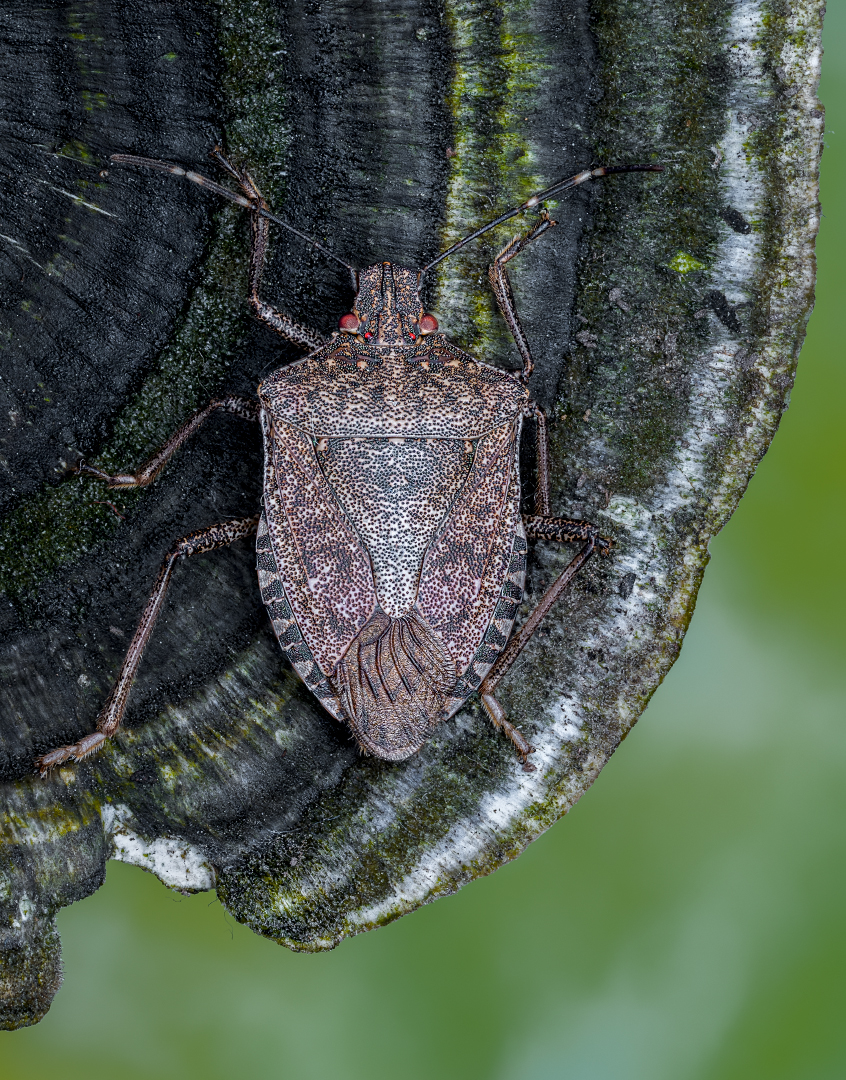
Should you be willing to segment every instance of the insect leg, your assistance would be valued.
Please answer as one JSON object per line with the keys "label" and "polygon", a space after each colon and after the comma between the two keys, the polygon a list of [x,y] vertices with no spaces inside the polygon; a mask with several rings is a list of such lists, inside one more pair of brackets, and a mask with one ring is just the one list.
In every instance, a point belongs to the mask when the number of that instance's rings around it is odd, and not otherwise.
{"label": "insect leg", "polygon": [[538,405],[532,401],[530,408],[530,415],[536,419],[536,459],[537,477],[535,495],[535,513],[540,516],[548,517],[550,512],[549,477],[549,458],[547,424],[545,415]]}
{"label": "insect leg", "polygon": [[109,488],[120,488],[143,487],[151,483],[180,446],[217,410],[232,413],[246,419],[257,421],[261,412],[258,402],[250,399],[233,396],[227,396],[215,400],[193,414],[165,443],[158,451],[134,473],[118,474],[109,474],[84,462],[80,462],[75,471],[81,474],[107,481]]}
{"label": "insect leg", "polygon": [[596,526],[589,522],[541,515],[528,515],[523,517],[523,523],[529,538],[566,542],[586,541],[593,545],[602,554],[607,556],[613,543],[599,534]]}
{"label": "insect leg", "polygon": [[314,329],[295,322],[261,299],[258,295],[266,256],[269,227],[269,221],[256,213],[251,213],[251,235],[252,239],[249,278],[249,302],[255,316],[266,325],[290,341],[302,348],[314,350],[326,344],[326,339]]}
{"label": "insect leg", "polygon": [[259,516],[229,521],[196,531],[180,539],[165,557],[147,604],[111,692],[97,719],[96,732],[86,736],[75,744],[57,748],[39,757],[36,762],[36,769],[44,778],[53,767],[69,759],[79,761],[101,749],[107,738],[113,736],[120,727],[136,672],[162,606],[174,565],[179,558],[218,549],[257,532]]}
{"label": "insect leg", "polygon": [[548,612],[595,550],[607,555],[612,542],[599,535],[595,526],[587,522],[538,515],[523,518],[528,537],[569,542],[583,540],[587,542],[548,589],[519,631],[513,636],[479,687],[479,693],[484,709],[496,727],[502,730],[515,745],[524,762],[524,770],[533,771],[526,758],[532,750],[521,733],[507,722],[505,711],[493,695],[497,685],[512,666]]}
{"label": "insect leg", "polygon": [[486,714],[497,729],[501,731],[514,745],[523,762],[523,770],[527,772],[535,771],[535,767],[528,760],[528,756],[535,750],[519,730],[508,721],[505,711],[499,702],[491,693],[485,692],[486,680],[480,687],[479,692],[481,703]]}
{"label": "insect leg", "polygon": [[532,241],[557,224],[544,210],[541,219],[525,236],[515,236],[498,254],[489,268],[489,278],[499,307],[516,343],[523,362],[521,377],[523,383],[527,381],[534,368],[531,352],[517,313],[512,288],[504,265],[517,255]]}
{"label": "insect leg", "polygon": [[269,221],[258,213],[258,209],[269,210],[268,206],[248,172],[235,167],[225,156],[217,146],[210,156],[224,169],[238,181],[242,189],[255,208],[251,213],[251,251],[249,273],[249,302],[255,316],[266,325],[298,346],[311,350],[319,348],[326,343],[326,339],[312,328],[296,323],[261,299],[259,293],[267,250],[269,231]]}

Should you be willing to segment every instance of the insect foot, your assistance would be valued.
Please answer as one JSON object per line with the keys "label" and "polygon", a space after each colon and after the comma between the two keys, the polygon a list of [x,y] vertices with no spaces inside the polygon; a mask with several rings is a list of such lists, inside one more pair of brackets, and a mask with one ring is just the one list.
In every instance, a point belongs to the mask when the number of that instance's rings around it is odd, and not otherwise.
{"label": "insect foot", "polygon": [[36,770],[42,778],[46,777],[53,768],[67,760],[72,759],[78,762],[99,750],[107,738],[106,734],[98,731],[85,737],[75,744],[54,749],[36,760]]}
{"label": "insect foot", "polygon": [[490,693],[485,692],[484,682],[479,693],[480,699],[484,710],[495,727],[502,732],[512,742],[521,758],[523,763],[523,772],[535,772],[537,767],[528,761],[528,756],[535,752],[535,748],[531,746],[519,730],[508,721],[505,711],[495,697]]}
{"label": "insect foot", "polygon": [[106,482],[109,489],[120,489],[147,486],[155,480],[167,462],[185,441],[193,435],[201,425],[218,410],[245,419],[255,421],[259,418],[258,404],[254,400],[231,395],[226,395],[211,402],[191,415],[163,445],[139,468],[134,472],[110,474],[81,460],[74,470],[79,475],[92,477]]}

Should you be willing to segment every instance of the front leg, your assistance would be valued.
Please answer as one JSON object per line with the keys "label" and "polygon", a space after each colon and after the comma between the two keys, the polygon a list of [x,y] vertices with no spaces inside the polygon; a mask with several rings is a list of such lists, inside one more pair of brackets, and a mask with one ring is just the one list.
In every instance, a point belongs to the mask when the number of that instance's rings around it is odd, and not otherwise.
{"label": "front leg", "polygon": [[529,346],[518,316],[512,289],[505,267],[506,263],[516,256],[531,242],[557,224],[544,209],[541,219],[528,233],[521,237],[515,236],[498,254],[489,269],[489,277],[498,305],[515,340],[523,362],[521,380],[526,383],[534,368],[534,364]]}
{"label": "front leg", "polygon": [[[326,339],[317,331],[309,327],[296,323],[260,298],[259,293],[266,258],[269,232],[269,221],[254,210],[251,214],[251,249],[249,273],[249,303],[254,314],[263,323],[293,343],[305,349],[314,350],[326,344]],[[237,180],[246,195],[257,209],[270,209],[247,171],[236,168],[223,154],[218,147],[210,154],[216,162]]]}
{"label": "front leg", "polygon": [[534,751],[520,731],[509,723],[505,711],[493,695],[497,685],[512,666],[550,609],[595,550],[607,555],[613,542],[599,535],[597,527],[589,522],[536,515],[523,518],[527,535],[532,538],[564,542],[585,541],[581,550],[548,589],[519,631],[513,636],[479,687],[479,693],[483,708],[496,727],[504,732],[515,746],[523,761],[524,771],[533,771],[534,767],[528,761],[528,755]]}

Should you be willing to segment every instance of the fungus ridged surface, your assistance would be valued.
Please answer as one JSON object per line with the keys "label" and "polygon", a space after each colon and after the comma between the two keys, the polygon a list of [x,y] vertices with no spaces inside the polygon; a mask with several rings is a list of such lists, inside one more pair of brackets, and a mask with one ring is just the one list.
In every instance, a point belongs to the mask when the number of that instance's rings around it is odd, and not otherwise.
{"label": "fungus ridged surface", "polygon": [[[98,888],[110,857],[144,866],[174,890],[214,889],[237,920],[296,950],[319,950],[396,918],[515,857],[581,797],[641,712],[679,652],[714,536],[734,510],[785,409],[813,295],[821,110],[816,99],[823,4],[810,0],[489,2],[350,6],[331,0],[313,8],[274,0],[167,3],[92,0],[83,6],[8,10],[0,21],[3,92],[0,192],[3,309],[0,666],[3,804],[0,889],[3,1025],[16,1028],[42,1018],[62,978],[55,912]],[[215,142],[250,169],[275,211],[359,267],[385,259],[416,268],[491,215],[591,163],[661,162],[664,174],[613,177],[549,208],[560,225],[512,264],[517,300],[538,365],[531,388],[551,420],[553,513],[597,521],[616,544],[610,558],[590,562],[501,686],[501,702],[537,748],[531,775],[472,702],[407,763],[391,764],[364,757],[286,666],[261,603],[248,542],[181,564],[134,690],[125,730],[103,754],[41,780],[32,773],[35,755],[92,730],[165,551],[181,534],[258,509],[261,473],[259,435],[235,416],[215,418],[145,491],[110,492],[69,472],[80,457],[104,469],[135,467],[191,412],[223,389],[251,395],[261,375],[298,354],[250,319],[246,302],[247,224],[243,212],[182,181],[107,164],[114,151],[167,158],[200,168]],[[512,368],[518,361],[487,284],[485,266],[520,225],[514,221],[440,266],[423,299],[446,335],[485,361]],[[277,234],[264,294],[295,319],[330,334],[353,299],[345,275],[300,244]],[[539,541],[530,546],[528,596],[534,601],[574,552]],[[531,495],[531,452],[522,465]]]}

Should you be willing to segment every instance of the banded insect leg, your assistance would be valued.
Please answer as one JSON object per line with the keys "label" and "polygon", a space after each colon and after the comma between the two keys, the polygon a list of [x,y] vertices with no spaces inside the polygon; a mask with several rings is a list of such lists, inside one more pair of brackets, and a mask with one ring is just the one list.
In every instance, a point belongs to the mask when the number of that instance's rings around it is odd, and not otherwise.
{"label": "banded insect leg", "polygon": [[[530,243],[556,225],[544,209],[540,220],[525,236],[515,236],[499,253],[489,268],[489,276],[499,308],[516,342],[523,364],[521,379],[525,384],[535,368],[531,351],[517,312],[512,289],[505,266]],[[535,418],[537,427],[536,451],[537,455],[537,483],[535,495],[535,513],[549,516],[549,461],[546,418],[539,406],[532,402],[527,409],[527,414]]]}
{"label": "banded insect leg", "polygon": [[167,588],[177,559],[227,546],[239,539],[256,534],[260,516],[233,520],[196,531],[180,539],[166,555],[151,594],[114,685],[96,721],[96,731],[74,744],[57,748],[39,757],[36,762],[36,769],[44,778],[53,767],[69,759],[79,761],[102,748],[103,744],[118,731],[126,708],[130,691],[142,657],[163,604]]}
{"label": "banded insect leg", "polygon": [[83,475],[90,476],[106,481],[110,489],[117,489],[148,486],[158,475],[164,466],[184,442],[214,413],[219,410],[233,414],[249,420],[258,421],[260,414],[259,403],[251,399],[228,395],[215,400],[196,412],[135,472],[111,474],[81,461],[75,471]]}
{"label": "banded insect leg", "polygon": [[550,477],[547,423],[545,415],[536,403],[531,402],[526,412],[535,418],[536,424],[536,469],[537,473],[535,493],[535,514],[541,517],[549,517],[550,511]]}
{"label": "banded insect leg", "polygon": [[544,209],[539,222],[524,236],[515,236],[498,254],[489,268],[489,278],[499,307],[517,345],[523,364],[521,379],[525,384],[534,369],[534,365],[529,345],[518,316],[511,284],[505,266],[530,243],[557,224]]}
{"label": "banded insect leg", "polygon": [[[266,258],[269,232],[269,221],[255,212],[250,214],[251,224],[251,249],[249,273],[249,303],[254,314],[263,323],[293,343],[305,349],[314,350],[326,344],[326,339],[317,331],[309,327],[296,323],[260,298],[259,293]],[[269,209],[253,179],[245,170],[236,168],[217,147],[210,153],[213,160],[237,180],[248,199],[258,208]]]}
{"label": "banded insect leg", "polygon": [[545,516],[530,516],[523,519],[527,535],[537,539],[557,540],[561,542],[586,541],[582,548],[548,589],[521,628],[511,639],[481,684],[478,691],[484,709],[491,720],[514,744],[523,761],[524,771],[534,771],[534,767],[528,761],[528,755],[534,751],[523,735],[507,719],[505,711],[494,696],[496,686],[512,666],[548,612],[596,549],[605,555],[610,550],[611,542],[598,534],[597,528],[592,523]]}

